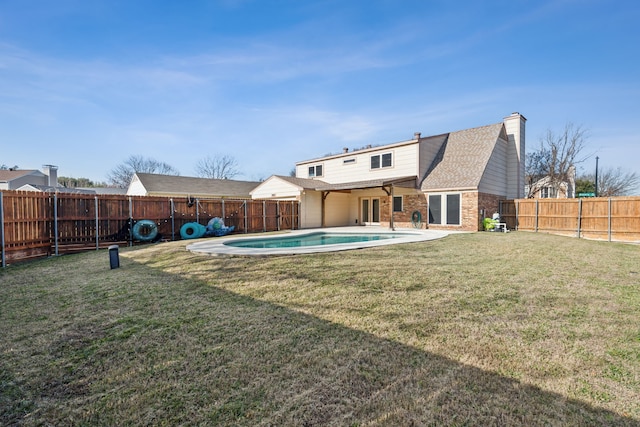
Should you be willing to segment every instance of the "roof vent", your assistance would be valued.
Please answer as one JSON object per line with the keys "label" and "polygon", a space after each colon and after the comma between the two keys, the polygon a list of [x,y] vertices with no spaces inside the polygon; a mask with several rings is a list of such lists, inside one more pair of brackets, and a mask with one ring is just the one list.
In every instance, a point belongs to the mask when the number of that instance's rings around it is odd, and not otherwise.
{"label": "roof vent", "polygon": [[343,153],[348,153],[349,149],[346,147],[343,148]]}
{"label": "roof vent", "polygon": [[416,139],[416,140],[420,139],[421,135],[421,133],[419,132],[415,132],[414,135],[414,139]]}

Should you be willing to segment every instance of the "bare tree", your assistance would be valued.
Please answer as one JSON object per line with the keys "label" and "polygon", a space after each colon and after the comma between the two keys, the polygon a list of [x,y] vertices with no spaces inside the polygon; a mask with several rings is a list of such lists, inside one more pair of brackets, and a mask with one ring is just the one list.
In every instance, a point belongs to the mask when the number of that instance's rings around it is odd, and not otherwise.
{"label": "bare tree", "polygon": [[168,175],[180,175],[179,171],[167,163],[158,161],[154,159],[141,156],[132,155],[125,161],[114,168],[108,173],[107,178],[110,184],[116,187],[123,188],[127,188],[129,185],[135,173],[152,173]]}
{"label": "bare tree", "polygon": [[562,131],[558,134],[549,129],[546,134],[540,141],[539,149],[527,154],[526,173],[529,186],[529,197],[535,190],[535,183],[543,178],[547,178],[545,185],[553,187],[558,190],[563,183],[570,182],[574,179],[573,175],[577,165],[585,161],[589,156],[583,153],[588,132],[581,126],[575,126],[571,123],[567,123]]}
{"label": "bare tree", "polygon": [[[608,197],[632,195],[640,190],[640,177],[637,173],[625,171],[621,167],[615,168],[612,167],[604,169],[598,171],[598,188],[597,195],[600,197]],[[595,177],[593,173],[582,177],[583,180],[587,180],[593,183],[595,182]]]}
{"label": "bare tree", "polygon": [[196,175],[200,177],[216,179],[230,179],[240,174],[236,159],[231,156],[224,155],[222,156],[213,156],[215,157],[208,156],[198,161],[195,167]]}

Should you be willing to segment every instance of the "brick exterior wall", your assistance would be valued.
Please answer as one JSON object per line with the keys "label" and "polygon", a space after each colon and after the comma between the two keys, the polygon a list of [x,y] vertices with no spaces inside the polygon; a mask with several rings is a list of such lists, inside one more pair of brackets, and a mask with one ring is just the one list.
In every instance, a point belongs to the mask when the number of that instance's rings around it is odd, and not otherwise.
{"label": "brick exterior wall", "polygon": [[[403,195],[403,212],[394,212],[394,226],[400,228],[413,228],[413,225],[411,221],[413,212],[418,211],[421,213],[422,224],[419,228],[426,229],[428,224],[427,200],[425,195],[421,193],[422,194]],[[391,195],[381,199],[380,216],[380,225],[389,227],[390,223],[390,203],[392,203]]]}
{"label": "brick exterior wall", "polygon": [[[461,192],[461,225],[440,225],[428,224],[428,194],[403,195],[403,212],[394,212],[394,226],[400,228],[413,228],[411,221],[411,216],[414,211],[419,211],[421,214],[422,223],[420,228],[426,228],[448,230],[473,231],[483,231],[482,222],[485,217],[491,217],[495,212],[499,212],[499,206],[500,200],[506,199],[500,196],[472,191],[474,192]],[[380,217],[380,225],[389,227],[390,223],[390,210],[391,196],[385,198],[381,198]]]}

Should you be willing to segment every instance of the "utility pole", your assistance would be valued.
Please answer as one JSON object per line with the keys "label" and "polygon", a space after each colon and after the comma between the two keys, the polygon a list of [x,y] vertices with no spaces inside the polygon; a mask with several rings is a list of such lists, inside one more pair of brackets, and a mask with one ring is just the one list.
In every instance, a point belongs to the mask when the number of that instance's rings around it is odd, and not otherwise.
{"label": "utility pole", "polygon": [[595,197],[598,197],[598,162],[599,158],[600,157],[596,156],[596,161],[595,180],[595,189],[594,194],[595,192]]}

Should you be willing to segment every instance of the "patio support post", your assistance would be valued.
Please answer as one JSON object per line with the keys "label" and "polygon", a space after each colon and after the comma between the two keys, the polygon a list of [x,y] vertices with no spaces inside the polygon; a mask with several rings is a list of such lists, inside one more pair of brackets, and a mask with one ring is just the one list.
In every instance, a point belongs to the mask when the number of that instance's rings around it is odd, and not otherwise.
{"label": "patio support post", "polygon": [[98,213],[99,205],[98,197],[96,194],[95,199],[95,232],[96,250],[99,250],[99,211]]}
{"label": "patio support post", "polygon": [[1,260],[1,264],[2,268],[6,268],[5,245],[4,219],[4,216],[3,193],[0,190],[0,240]]}
{"label": "patio support post", "polygon": [[325,206],[326,205],[325,201],[328,196],[330,192],[331,191],[323,191],[322,194],[321,213],[321,226],[322,228],[326,227],[326,223]]}
{"label": "patio support post", "polygon": [[390,211],[390,229],[395,232],[394,219],[394,205],[393,207],[394,201],[394,186],[392,183],[391,187],[390,198],[391,196]]}

